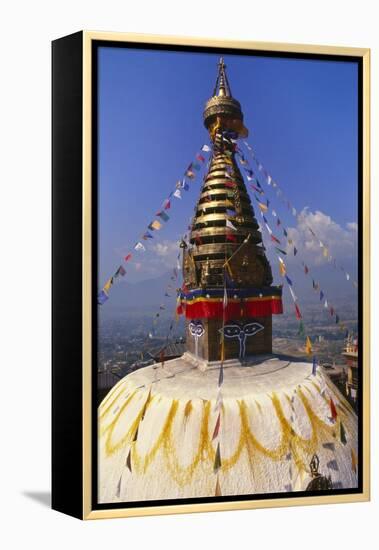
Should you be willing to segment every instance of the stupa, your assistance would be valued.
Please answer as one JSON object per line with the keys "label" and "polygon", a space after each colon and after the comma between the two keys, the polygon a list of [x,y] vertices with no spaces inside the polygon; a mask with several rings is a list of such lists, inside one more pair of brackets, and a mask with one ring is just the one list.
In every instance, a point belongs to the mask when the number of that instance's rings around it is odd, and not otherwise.
{"label": "stupa", "polygon": [[235,159],[236,140],[247,135],[240,103],[232,95],[224,62],[220,59],[215,89],[205,107],[204,118],[213,146],[209,167],[196,208],[188,244],[183,242],[183,287],[180,292],[178,312],[185,314],[187,351],[182,357],[143,368],[124,377],[109,393],[100,405],[98,415],[98,495],[100,503],[106,503],[231,496],[351,488],[358,486],[357,442],[359,426],[354,411],[320,366],[290,357],[272,354],[272,315],[282,313],[281,287],[272,285],[273,280],[262,239],[242,176]]}

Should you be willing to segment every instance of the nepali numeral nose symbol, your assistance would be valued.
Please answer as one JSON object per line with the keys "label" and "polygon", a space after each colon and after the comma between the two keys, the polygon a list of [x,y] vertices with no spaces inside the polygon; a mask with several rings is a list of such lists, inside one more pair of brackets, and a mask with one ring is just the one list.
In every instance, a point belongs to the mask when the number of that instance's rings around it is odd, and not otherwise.
{"label": "nepali numeral nose symbol", "polygon": [[260,323],[254,322],[242,325],[237,323],[231,323],[224,326],[220,331],[227,338],[239,338],[239,357],[242,358],[245,356],[246,346],[246,337],[253,336],[265,328]]}
{"label": "nepali numeral nose symbol", "polygon": [[200,337],[204,334],[205,330],[201,321],[191,321],[189,324],[189,331],[191,335],[195,338],[195,355],[198,356],[198,341]]}

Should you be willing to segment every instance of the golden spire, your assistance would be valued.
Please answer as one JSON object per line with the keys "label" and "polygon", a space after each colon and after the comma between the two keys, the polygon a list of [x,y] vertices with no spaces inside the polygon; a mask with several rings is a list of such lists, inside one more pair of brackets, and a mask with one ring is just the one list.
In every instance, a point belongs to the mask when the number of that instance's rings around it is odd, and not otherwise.
{"label": "golden spire", "polygon": [[248,131],[243,124],[243,115],[240,103],[232,96],[231,88],[228,79],[226,71],[226,66],[223,58],[220,58],[218,65],[218,72],[215,85],[213,92],[213,96],[207,101],[203,115],[205,127],[209,130],[212,142],[218,129],[222,125],[225,130],[235,131],[236,137],[247,137]]}

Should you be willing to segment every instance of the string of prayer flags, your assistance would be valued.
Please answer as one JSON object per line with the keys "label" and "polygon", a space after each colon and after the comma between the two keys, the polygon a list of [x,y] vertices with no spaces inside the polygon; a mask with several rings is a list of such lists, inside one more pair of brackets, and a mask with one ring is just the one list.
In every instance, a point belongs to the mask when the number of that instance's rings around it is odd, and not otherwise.
{"label": "string of prayer flags", "polygon": [[[247,142],[243,143],[247,147],[259,170],[265,176],[265,180],[268,186],[272,185],[277,188],[276,194],[286,206],[293,216],[299,221],[302,218],[306,228],[308,229],[314,240],[318,241],[320,248],[322,248],[322,254],[325,259],[335,267],[337,266],[336,259],[330,254],[328,246],[322,241],[318,237],[313,229],[311,228],[302,215],[302,213],[298,214],[297,210],[288,199],[278,183],[274,181],[272,177],[262,164],[257,158],[253,149]],[[340,266],[341,271],[345,273],[346,279],[348,282],[350,279],[350,275],[346,271],[344,267]],[[353,281],[354,288],[358,286],[357,281]]]}

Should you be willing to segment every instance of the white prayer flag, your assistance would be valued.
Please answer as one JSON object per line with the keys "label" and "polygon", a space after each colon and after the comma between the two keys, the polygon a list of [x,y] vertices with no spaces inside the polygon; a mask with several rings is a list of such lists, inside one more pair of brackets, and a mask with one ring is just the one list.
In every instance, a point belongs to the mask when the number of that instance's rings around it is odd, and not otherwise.
{"label": "white prayer flag", "polygon": [[180,189],[178,189],[173,193],[173,197],[174,196],[179,199],[183,198],[181,197],[181,193]]}
{"label": "white prayer flag", "polygon": [[238,230],[237,229],[229,220],[226,220],[226,227],[228,227],[234,230]]}
{"label": "white prayer flag", "polygon": [[141,242],[138,242],[134,247],[135,250],[141,250],[145,251],[147,249],[144,246]]}
{"label": "white prayer flag", "polygon": [[210,152],[211,150],[211,148],[207,145],[206,144],[202,146],[202,151],[206,152]]}

